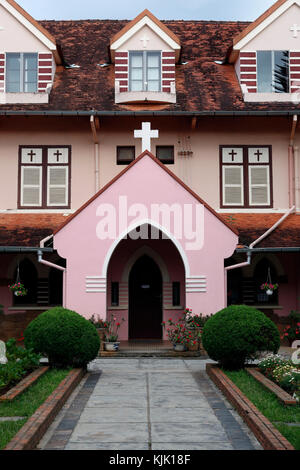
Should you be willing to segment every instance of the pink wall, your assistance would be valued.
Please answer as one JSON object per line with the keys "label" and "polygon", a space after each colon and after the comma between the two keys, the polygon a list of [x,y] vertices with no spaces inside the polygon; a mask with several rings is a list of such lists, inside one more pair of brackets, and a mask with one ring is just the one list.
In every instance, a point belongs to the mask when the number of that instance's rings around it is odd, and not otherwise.
{"label": "pink wall", "polygon": [[[177,244],[182,257],[185,261],[187,281],[194,276],[205,276],[207,284],[205,292],[186,291],[186,304],[196,312],[201,312],[205,314],[215,312],[224,306],[224,259],[231,256],[237,243],[237,236],[217,218],[195,200],[193,196],[189,193],[157,164],[152,159],[146,155],[104,192],[91,203],[54,236],[54,245],[61,257],[67,258],[66,295],[66,305],[71,308],[87,316],[97,313],[101,314],[106,311],[106,295],[101,287],[99,292],[86,292],[86,276],[99,276],[101,283],[106,282],[106,267],[109,260],[108,254],[116,247],[118,242],[108,239],[98,240],[96,231],[100,218],[96,215],[100,204],[112,204],[117,210],[118,216],[119,195],[126,195],[128,200],[128,206],[137,203],[143,204],[150,212],[151,204],[156,203],[172,204],[179,201],[182,205],[190,204],[192,208],[203,207],[203,218],[199,224],[204,233],[204,243],[201,249],[193,251],[187,249],[187,245],[190,241],[185,234]],[[134,221],[138,226],[144,219],[144,214],[139,214]],[[152,219],[151,224],[160,222]],[[170,236],[175,228],[171,226]]]}

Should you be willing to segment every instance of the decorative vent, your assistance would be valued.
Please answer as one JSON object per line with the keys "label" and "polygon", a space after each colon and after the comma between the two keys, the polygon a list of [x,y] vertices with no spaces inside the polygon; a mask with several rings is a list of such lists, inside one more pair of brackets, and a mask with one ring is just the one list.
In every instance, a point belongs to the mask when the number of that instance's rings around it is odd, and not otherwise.
{"label": "decorative vent", "polygon": [[186,293],[196,292],[200,293],[204,293],[207,292],[207,277],[203,275],[201,276],[192,276],[188,278],[186,278]]}
{"label": "decorative vent", "polygon": [[105,277],[97,276],[86,276],[86,292],[89,293],[106,293],[106,279]]}

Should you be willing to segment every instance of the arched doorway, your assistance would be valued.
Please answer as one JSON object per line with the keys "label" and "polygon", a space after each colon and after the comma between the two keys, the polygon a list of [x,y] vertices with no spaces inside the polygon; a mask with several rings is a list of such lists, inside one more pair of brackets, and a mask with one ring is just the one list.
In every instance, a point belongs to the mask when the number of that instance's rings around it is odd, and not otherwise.
{"label": "arched doorway", "polygon": [[129,280],[129,339],[162,339],[162,276],[159,267],[151,257],[144,255],[137,260],[130,271]]}

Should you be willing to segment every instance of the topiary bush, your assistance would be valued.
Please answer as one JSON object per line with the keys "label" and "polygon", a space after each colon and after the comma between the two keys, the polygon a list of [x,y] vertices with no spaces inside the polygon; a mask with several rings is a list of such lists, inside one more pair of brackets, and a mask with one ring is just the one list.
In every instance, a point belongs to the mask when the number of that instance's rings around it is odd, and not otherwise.
{"label": "topiary bush", "polygon": [[64,367],[68,366],[79,367],[85,366],[98,355],[100,344],[99,336],[95,327],[87,320],[76,312],[68,310],[62,307],[55,307],[41,314],[29,324],[24,333],[25,343],[26,348],[31,348],[36,352],[40,353],[47,357],[51,365],[57,367]]}
{"label": "topiary bush", "polygon": [[270,351],[276,354],[280,346],[280,336],[276,326],[266,315],[252,307],[244,305],[232,305],[218,312],[214,315],[205,323],[202,337],[203,345],[210,358],[216,361],[223,367],[229,370],[237,370],[243,368],[246,362],[257,357],[257,353],[261,351]]}

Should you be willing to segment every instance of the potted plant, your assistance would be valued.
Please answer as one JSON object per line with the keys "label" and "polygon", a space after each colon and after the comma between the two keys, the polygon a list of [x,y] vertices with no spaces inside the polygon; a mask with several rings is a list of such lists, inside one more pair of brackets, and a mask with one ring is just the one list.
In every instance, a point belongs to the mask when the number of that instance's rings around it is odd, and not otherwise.
{"label": "potted plant", "polygon": [[195,351],[199,349],[203,349],[202,346],[201,337],[203,329],[205,323],[212,315],[203,316],[202,314],[198,315],[199,314],[193,314],[192,310],[187,307],[183,313],[183,320],[186,324],[187,328],[191,333],[190,340],[188,344],[188,349],[191,351]]}
{"label": "potted plant", "polygon": [[[168,323],[169,327],[166,329],[168,338],[169,340],[173,345],[174,350],[177,351],[185,351],[188,343],[189,338],[188,337],[188,332],[186,326],[184,322],[179,320],[179,321],[175,323],[170,319],[169,318]],[[164,328],[166,328],[166,324],[164,321],[162,324]]]}
{"label": "potted plant", "polygon": [[265,292],[268,296],[273,295],[274,291],[278,289],[278,284],[274,284],[266,282],[267,283],[262,284],[261,286],[261,290],[264,290]]}
{"label": "potted plant", "polygon": [[[110,321],[106,322],[107,328],[106,326],[105,335],[105,350],[110,351],[117,351],[119,348],[120,341],[119,343],[118,338],[118,331],[121,325],[121,323],[117,321],[117,318],[112,315]],[[121,322],[124,322],[125,320],[126,319],[122,318]]]}
{"label": "potted plant", "polygon": [[11,291],[12,292],[13,292],[15,296],[26,296],[27,294],[27,290],[24,285],[20,282],[18,282],[8,286]]}
{"label": "potted plant", "polygon": [[104,350],[104,346],[105,332],[107,328],[108,324],[105,320],[102,320],[99,315],[97,317],[94,313],[91,318],[89,320],[95,327],[97,330],[100,340],[100,351],[102,351]]}

